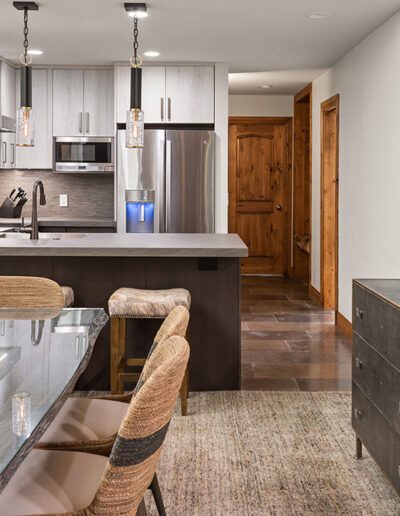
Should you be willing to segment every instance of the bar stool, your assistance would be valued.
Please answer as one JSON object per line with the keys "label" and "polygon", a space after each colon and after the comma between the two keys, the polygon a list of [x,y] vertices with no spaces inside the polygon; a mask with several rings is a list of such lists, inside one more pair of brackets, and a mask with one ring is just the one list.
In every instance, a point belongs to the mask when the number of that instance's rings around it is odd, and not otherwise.
{"label": "bar stool", "polygon": [[[126,319],[165,319],[176,306],[183,306],[190,310],[191,298],[189,291],[181,288],[158,290],[148,290],[129,288],[120,288],[111,295],[108,303],[111,320],[111,394],[123,393],[125,383],[138,381],[141,373],[127,372],[126,367],[143,367],[147,359],[140,357],[127,357],[126,348]],[[181,389],[181,410],[183,416],[187,414],[187,402],[189,387],[188,370],[186,370]]]}

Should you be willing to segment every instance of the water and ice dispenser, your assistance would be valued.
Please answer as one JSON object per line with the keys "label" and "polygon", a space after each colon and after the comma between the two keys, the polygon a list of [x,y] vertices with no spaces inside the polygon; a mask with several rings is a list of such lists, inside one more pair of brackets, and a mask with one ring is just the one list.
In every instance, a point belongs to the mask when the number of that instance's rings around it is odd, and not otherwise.
{"label": "water and ice dispenser", "polygon": [[126,212],[126,233],[154,233],[154,214],[155,192],[154,190],[125,190]]}

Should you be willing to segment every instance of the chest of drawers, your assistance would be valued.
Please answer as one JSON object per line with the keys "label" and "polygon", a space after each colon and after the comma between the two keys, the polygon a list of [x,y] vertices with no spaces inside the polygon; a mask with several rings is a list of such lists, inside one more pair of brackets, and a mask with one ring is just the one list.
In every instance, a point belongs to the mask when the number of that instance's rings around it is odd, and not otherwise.
{"label": "chest of drawers", "polygon": [[352,426],[356,433],[357,455],[360,459],[362,452],[362,445],[364,445],[390,481],[396,490],[400,494],[400,280],[353,280],[353,353],[352,376]]}

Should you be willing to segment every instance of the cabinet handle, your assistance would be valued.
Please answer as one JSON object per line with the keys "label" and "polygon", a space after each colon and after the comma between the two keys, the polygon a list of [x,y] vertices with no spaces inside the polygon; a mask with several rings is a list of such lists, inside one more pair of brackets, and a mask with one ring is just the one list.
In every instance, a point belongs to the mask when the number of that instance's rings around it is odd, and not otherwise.
{"label": "cabinet handle", "polygon": [[79,115],[79,131],[82,135],[83,129],[83,112],[80,112]]}
{"label": "cabinet handle", "polygon": [[362,320],[364,316],[364,312],[360,309],[357,306],[356,311],[356,317]]}
{"label": "cabinet handle", "polygon": [[356,408],[355,407],[354,414],[355,418],[359,420],[360,420],[362,415],[362,411]]}
{"label": "cabinet handle", "polygon": [[14,165],[15,163],[15,144],[11,144],[12,150],[12,159],[11,164]]}
{"label": "cabinet handle", "polygon": [[7,161],[7,143],[5,142],[3,142],[4,150],[3,163],[4,165]]}
{"label": "cabinet handle", "polygon": [[161,115],[161,121],[164,121],[164,99],[162,96],[160,99]]}
{"label": "cabinet handle", "polygon": [[171,121],[171,99],[172,98],[168,97],[167,102],[168,102],[167,106],[168,112],[167,117],[168,115],[168,121]]}
{"label": "cabinet handle", "polygon": [[357,368],[361,369],[363,368],[363,364],[362,360],[360,360],[357,356],[355,359],[355,364]]}
{"label": "cabinet handle", "polygon": [[89,133],[89,127],[90,119],[90,115],[88,111],[86,114],[86,133]]}

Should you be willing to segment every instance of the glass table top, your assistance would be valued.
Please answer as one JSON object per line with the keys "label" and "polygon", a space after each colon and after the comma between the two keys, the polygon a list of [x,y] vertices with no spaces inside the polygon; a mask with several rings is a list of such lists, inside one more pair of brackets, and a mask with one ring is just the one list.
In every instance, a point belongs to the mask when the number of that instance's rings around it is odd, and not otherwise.
{"label": "glass table top", "polygon": [[22,310],[18,309],[0,310],[0,492],[16,468],[44,432],[73,388],[77,380],[87,365],[94,345],[98,335],[108,319],[103,309],[75,309],[52,310],[34,309]]}

